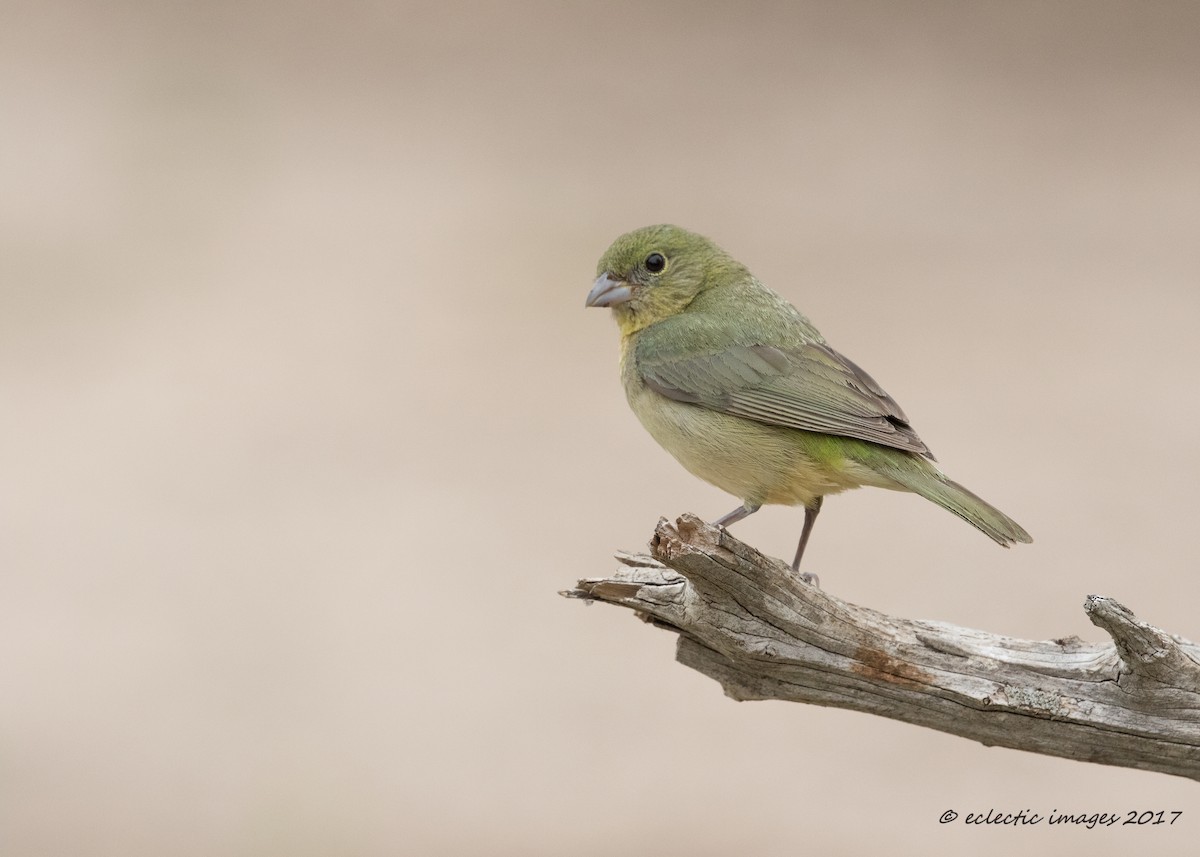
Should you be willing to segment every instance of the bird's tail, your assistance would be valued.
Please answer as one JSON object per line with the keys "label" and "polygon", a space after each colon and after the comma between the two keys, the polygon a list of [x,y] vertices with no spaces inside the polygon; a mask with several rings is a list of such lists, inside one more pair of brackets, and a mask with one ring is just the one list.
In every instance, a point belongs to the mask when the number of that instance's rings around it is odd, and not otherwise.
{"label": "bird's tail", "polygon": [[1007,547],[1014,542],[1030,543],[1033,539],[1018,523],[961,485],[947,478],[932,465],[922,460],[919,467],[913,467],[911,459],[906,466],[874,466],[877,472],[895,481],[905,488],[937,504],[970,523],[1001,545]]}

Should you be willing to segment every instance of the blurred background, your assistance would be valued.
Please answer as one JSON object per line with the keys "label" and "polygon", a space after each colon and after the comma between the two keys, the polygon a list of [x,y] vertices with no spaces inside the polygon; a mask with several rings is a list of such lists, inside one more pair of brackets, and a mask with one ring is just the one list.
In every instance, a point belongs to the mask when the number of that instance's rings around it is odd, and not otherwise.
{"label": "blurred background", "polygon": [[[618,383],[616,330],[607,313],[582,307],[599,256],[618,233],[670,221],[710,235],[809,315],[835,347],[866,368],[900,401],[947,471],[1028,527],[1036,543],[1005,551],[927,501],[879,490],[844,494],[827,503],[805,561],[832,594],[885,611],[1031,638],[1104,638],[1081,611],[1087,593],[1110,594],[1162,629],[1200,639],[1196,561],[1200,336],[1200,7],[1186,2],[771,3],[4,3],[0,59],[0,840],[9,855],[757,855],[1049,851],[1064,854],[1192,854],[1200,819],[1194,782],[998,749],[860,714],[774,702],[738,703],[673,660],[674,638],[619,609],[564,601],[556,591],[615,569],[613,550],[643,548],[659,516],[725,514],[737,501],[687,475],[635,422]],[[1184,810],[1175,826],[1097,830],[940,826],[941,812]],[[733,531],[765,552],[790,559],[803,514],[773,506]]]}

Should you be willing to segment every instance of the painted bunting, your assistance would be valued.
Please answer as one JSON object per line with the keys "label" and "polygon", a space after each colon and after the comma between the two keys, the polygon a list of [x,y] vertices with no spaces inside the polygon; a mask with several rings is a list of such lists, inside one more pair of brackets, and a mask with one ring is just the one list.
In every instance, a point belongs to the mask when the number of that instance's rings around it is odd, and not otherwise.
{"label": "painted bunting", "polygon": [[792,568],[798,570],[824,496],[866,485],[915,492],[963,518],[1003,546],[1032,539],[1020,525],[942,473],[900,406],[863,370],[833,349],[800,312],[709,239],[668,224],[634,230],[618,238],[600,259],[586,307],[610,307],[620,330],[622,380],[630,406],[648,432],[691,473],[744,500],[743,505],[714,522],[725,527],[754,513],[764,504],[804,505],[806,514]]}

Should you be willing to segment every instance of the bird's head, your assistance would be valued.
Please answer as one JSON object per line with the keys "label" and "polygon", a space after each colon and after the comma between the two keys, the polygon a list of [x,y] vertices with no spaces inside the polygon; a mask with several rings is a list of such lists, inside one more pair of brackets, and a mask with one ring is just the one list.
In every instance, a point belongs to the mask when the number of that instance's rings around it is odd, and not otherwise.
{"label": "bird's head", "polygon": [[622,333],[627,335],[681,312],[702,292],[749,275],[746,269],[707,238],[672,225],[656,225],[632,231],[616,239],[598,262],[596,280],[586,299],[587,307],[611,307]]}

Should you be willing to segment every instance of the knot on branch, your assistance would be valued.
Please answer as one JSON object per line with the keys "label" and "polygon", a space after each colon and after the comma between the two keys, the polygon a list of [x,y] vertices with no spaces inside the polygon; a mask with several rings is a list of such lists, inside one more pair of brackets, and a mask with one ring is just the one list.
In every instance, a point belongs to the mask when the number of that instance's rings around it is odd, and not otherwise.
{"label": "knot on branch", "polygon": [[1200,692],[1200,667],[1194,654],[1189,654],[1184,646],[1195,647],[1140,620],[1128,608],[1111,598],[1089,594],[1084,604],[1084,609],[1092,623],[1106,631],[1112,638],[1123,669],[1122,679],[1133,682],[1146,681],[1186,688],[1194,692]]}

